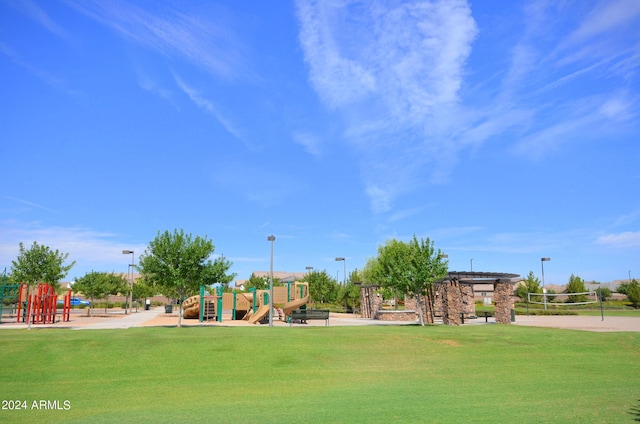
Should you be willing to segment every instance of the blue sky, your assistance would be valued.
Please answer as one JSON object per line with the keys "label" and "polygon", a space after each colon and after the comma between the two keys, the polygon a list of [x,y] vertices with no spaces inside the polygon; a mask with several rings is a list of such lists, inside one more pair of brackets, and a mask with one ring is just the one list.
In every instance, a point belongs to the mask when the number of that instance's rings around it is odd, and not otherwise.
{"label": "blue sky", "polygon": [[275,235],[274,269],[302,272],[308,265],[343,279],[343,264],[334,258],[345,257],[348,270],[362,267],[386,239],[430,238],[449,256],[449,269],[540,274],[540,257],[552,257],[545,265],[545,283],[565,284],[571,274],[602,282],[640,276],[640,4],[637,0],[577,1],[275,1],[161,2],[113,0],[22,1],[0,0],[0,266],[10,268],[21,241],[28,246],[34,241],[68,253],[77,263],[68,280],[91,271],[126,272],[130,257],[122,255],[122,249],[134,249],[136,259],[159,231],[178,229],[211,238],[241,279],[269,267],[269,234]]}

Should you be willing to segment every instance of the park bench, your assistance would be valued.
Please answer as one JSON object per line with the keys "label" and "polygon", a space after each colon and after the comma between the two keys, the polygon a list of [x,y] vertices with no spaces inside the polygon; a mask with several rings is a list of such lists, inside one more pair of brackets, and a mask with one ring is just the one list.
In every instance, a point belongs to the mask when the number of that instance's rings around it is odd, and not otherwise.
{"label": "park bench", "polygon": [[298,309],[291,312],[290,327],[294,321],[306,322],[308,320],[325,320],[325,325],[328,326],[329,324],[329,310],[319,309],[306,309],[302,310]]}
{"label": "park bench", "polygon": [[461,320],[463,325],[465,322],[465,317],[468,319],[473,319],[477,318],[477,317],[475,313],[461,312]]}

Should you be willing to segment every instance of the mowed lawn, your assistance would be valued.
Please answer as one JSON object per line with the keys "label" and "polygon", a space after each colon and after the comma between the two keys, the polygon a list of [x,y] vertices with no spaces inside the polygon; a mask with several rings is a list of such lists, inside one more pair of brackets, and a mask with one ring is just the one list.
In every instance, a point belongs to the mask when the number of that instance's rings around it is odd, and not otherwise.
{"label": "mowed lawn", "polygon": [[[139,328],[124,330],[92,330],[44,329],[0,331],[0,398],[4,401],[25,401],[27,410],[0,410],[0,422],[39,422],[94,423],[109,422],[322,423],[443,422],[562,422],[607,423],[640,421],[640,333],[603,333],[497,325],[453,327],[437,326],[370,327],[248,328],[205,327],[187,328]],[[31,408],[42,399],[62,410]]]}

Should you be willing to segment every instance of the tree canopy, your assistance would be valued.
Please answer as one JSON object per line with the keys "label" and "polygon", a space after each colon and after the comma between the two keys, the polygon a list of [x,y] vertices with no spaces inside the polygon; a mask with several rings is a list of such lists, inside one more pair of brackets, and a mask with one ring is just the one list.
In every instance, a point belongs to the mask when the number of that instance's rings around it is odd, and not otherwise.
{"label": "tree canopy", "polygon": [[[121,293],[126,293],[128,289],[127,282],[122,276],[111,273],[97,272],[93,271],[76,280],[73,285],[74,292],[80,292],[91,300],[91,304],[90,309],[93,309],[94,299],[108,299],[109,296]],[[105,312],[107,311],[108,305],[105,303]]]}
{"label": "tree canopy", "polygon": [[587,291],[583,280],[578,276],[571,274],[565,291],[570,294],[568,297],[568,302],[573,303],[578,303],[587,301],[587,294],[572,294],[575,293],[584,293]]}
{"label": "tree canopy", "polygon": [[315,270],[305,275],[306,276],[302,280],[309,283],[309,290],[310,296],[314,301],[324,303],[330,303],[336,301],[338,293],[338,284],[335,279],[331,278],[328,274],[326,270],[320,271]]}
{"label": "tree canopy", "polygon": [[535,275],[533,271],[530,271],[526,278],[523,279],[521,283],[517,287],[514,294],[519,297],[523,301],[528,301],[527,297],[527,293],[542,293],[543,291],[540,285],[540,281]]}
{"label": "tree canopy", "polygon": [[418,305],[418,313],[421,325],[424,325],[424,317],[422,311],[422,297],[427,296],[431,302],[431,289],[434,282],[445,277],[448,269],[448,261],[444,260],[443,254],[440,250],[436,250],[433,243],[429,238],[420,240],[415,236],[407,243],[393,239],[388,241],[385,245],[378,248],[378,258],[371,259],[367,265],[365,272],[366,277],[373,282],[396,290],[400,293],[415,297]]}
{"label": "tree canopy", "polygon": [[16,283],[27,283],[30,285],[41,282],[47,283],[54,286],[58,290],[60,282],[68,273],[71,268],[75,265],[75,260],[67,265],[62,264],[68,259],[69,253],[62,253],[58,250],[53,251],[50,247],[34,242],[32,246],[27,250],[22,243],[19,244],[20,252],[16,260],[12,261],[11,280]]}
{"label": "tree canopy", "polygon": [[[156,287],[166,296],[172,298],[177,298],[181,301],[190,296],[197,294],[201,285],[209,286],[230,281],[234,277],[226,274],[231,264],[227,259],[213,261],[209,259],[216,249],[213,243],[208,237],[193,236],[177,229],[172,232],[158,233],[141,256],[138,267],[145,281]],[[180,327],[182,314],[180,310],[178,321]]]}

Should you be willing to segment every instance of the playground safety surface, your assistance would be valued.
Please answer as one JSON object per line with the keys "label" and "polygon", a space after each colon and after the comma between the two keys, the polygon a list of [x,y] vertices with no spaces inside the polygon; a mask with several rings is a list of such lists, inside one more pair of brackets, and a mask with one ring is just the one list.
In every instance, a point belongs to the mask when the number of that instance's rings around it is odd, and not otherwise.
{"label": "playground safety surface", "polygon": [[[95,310],[94,315],[90,317],[86,315],[86,310],[73,310],[69,322],[57,322],[53,324],[32,324],[32,328],[69,328],[78,330],[87,329],[124,329],[134,327],[144,327],[155,326],[173,327],[177,326],[178,318],[177,312],[166,314],[162,306],[148,311],[142,310],[125,315],[123,311],[109,311],[106,315],[103,311]],[[640,317],[614,317],[606,316],[606,310],[604,320],[599,316],[529,316],[517,315],[515,325],[524,326],[547,327],[602,332],[614,332],[625,331],[640,332]],[[394,321],[383,321],[361,318],[357,315],[349,314],[331,313],[328,326],[398,325],[412,325],[416,322]],[[181,319],[182,326],[223,326],[227,327],[242,326],[257,326],[246,321],[237,321],[223,316],[223,322],[208,321],[201,323],[197,320],[189,319]],[[0,329],[24,329],[28,326],[23,323],[16,323],[14,318],[3,316]],[[491,317],[486,324],[484,317],[476,319],[465,320],[465,325],[480,325],[495,324]],[[309,321],[305,324],[293,324],[293,327],[325,326],[325,320]],[[289,327],[288,323],[274,318],[273,326]],[[268,324],[258,324],[258,326],[268,326]]]}

